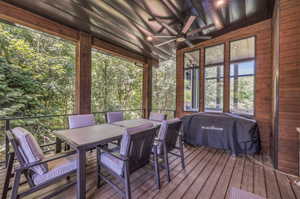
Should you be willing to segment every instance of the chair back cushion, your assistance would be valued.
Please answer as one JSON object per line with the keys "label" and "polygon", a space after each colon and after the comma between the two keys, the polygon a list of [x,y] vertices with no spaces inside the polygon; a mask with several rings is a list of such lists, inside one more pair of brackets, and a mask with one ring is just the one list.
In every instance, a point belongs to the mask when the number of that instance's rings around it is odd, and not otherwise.
{"label": "chair back cushion", "polygon": [[125,156],[126,154],[127,156],[129,148],[130,142],[130,138],[131,134],[138,132],[141,132],[147,129],[149,129],[153,127],[153,123],[149,123],[151,122],[134,127],[130,128],[128,128],[124,131],[120,145],[120,154]]}
{"label": "chair back cushion", "polygon": [[108,112],[106,116],[108,117],[106,117],[107,119],[107,123],[112,124],[110,123],[121,121],[123,120],[123,112]]}
{"label": "chair back cushion", "polygon": [[[32,163],[37,161],[41,161],[45,158],[44,154],[36,140],[32,134],[25,129],[20,127],[17,127],[11,130],[18,143],[17,148],[18,149],[14,149],[19,151],[25,163]],[[31,168],[32,171],[40,175],[45,173],[49,170],[47,164],[40,164],[42,165],[38,165]]]}
{"label": "chair back cushion", "polygon": [[93,114],[84,114],[80,115],[73,115],[68,117],[69,123],[69,127],[70,129],[74,128],[78,128],[90,126],[96,125],[96,122]]}
{"label": "chair back cushion", "polygon": [[140,126],[132,128],[127,129],[124,134],[122,138],[121,145],[120,154],[124,155],[124,156],[128,157],[129,161],[129,171],[130,173],[144,166],[149,162],[155,137],[156,129],[154,128],[152,123],[147,123]]}
{"label": "chair back cushion", "polygon": [[151,112],[149,118],[149,120],[158,121],[162,121],[166,119],[166,115],[164,114],[153,112]]}

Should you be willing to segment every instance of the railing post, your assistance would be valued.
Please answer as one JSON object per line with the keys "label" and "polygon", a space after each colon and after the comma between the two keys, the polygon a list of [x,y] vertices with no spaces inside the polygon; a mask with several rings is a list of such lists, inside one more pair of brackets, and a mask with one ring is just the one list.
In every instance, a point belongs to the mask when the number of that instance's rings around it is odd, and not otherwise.
{"label": "railing post", "polygon": [[[6,132],[4,132],[5,134],[5,167],[6,169],[8,165],[9,151],[9,140],[6,134]],[[6,131],[10,129],[10,120],[6,119],[8,120],[5,120],[5,126],[4,131]]]}
{"label": "railing post", "polygon": [[55,152],[56,153],[60,153],[62,150],[62,142],[60,138],[56,137]]}

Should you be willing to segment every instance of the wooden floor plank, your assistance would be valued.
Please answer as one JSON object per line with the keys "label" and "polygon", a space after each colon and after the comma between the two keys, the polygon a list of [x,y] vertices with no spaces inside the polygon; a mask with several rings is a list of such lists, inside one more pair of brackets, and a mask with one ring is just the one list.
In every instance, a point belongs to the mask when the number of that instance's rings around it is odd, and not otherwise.
{"label": "wooden floor plank", "polygon": [[203,171],[207,164],[211,163],[207,161],[206,160],[205,162],[203,158],[203,161],[198,164],[193,170],[194,171],[190,172],[188,176],[178,185],[173,193],[169,195],[169,198],[180,198],[184,196],[185,192],[194,182]]}
{"label": "wooden floor plank", "polygon": [[[267,197],[266,189],[265,178],[264,170],[263,166],[256,164],[254,166],[254,193],[265,198]],[[257,155],[256,154],[255,158],[257,161],[261,161],[261,156]]]}
{"label": "wooden floor plank", "polygon": [[237,161],[233,172],[232,177],[230,181],[230,183],[226,192],[226,199],[229,199],[229,196],[231,187],[233,187],[240,188],[241,186],[243,174],[244,166],[245,162],[245,158],[243,157],[237,157]]}
{"label": "wooden floor plank", "polygon": [[[133,198],[150,198],[155,196],[160,190],[158,190],[155,188],[154,187],[154,183],[149,181],[147,181],[147,182],[143,184],[136,190],[132,193]],[[185,159],[186,165],[186,167],[190,167],[189,166],[193,161],[193,160],[206,153],[207,153],[206,150],[198,150],[190,156]],[[179,164],[175,166],[177,167],[172,168],[171,173],[171,179],[172,179],[177,176],[180,172],[184,172],[186,170],[182,170],[181,165],[182,164]],[[163,171],[161,174],[161,186],[162,188],[167,185],[166,174],[165,170],[163,170]]]}
{"label": "wooden floor plank", "polygon": [[211,199],[221,199],[225,198],[226,192],[230,182],[230,180],[232,176],[233,170],[235,166],[236,162],[237,159],[235,157],[231,156],[228,161],[226,166],[220,178],[212,196],[211,195]]}
{"label": "wooden floor plank", "polygon": [[276,172],[276,176],[278,181],[279,189],[281,193],[282,198],[287,199],[296,199],[296,197],[290,184],[290,182],[288,178],[284,175],[278,172]]}
{"label": "wooden floor plank", "polygon": [[[198,199],[205,198],[211,198],[212,195],[221,176],[222,172],[223,172],[228,161],[230,157],[228,154],[224,154],[222,158],[211,172],[208,179],[205,184],[205,186],[203,186],[197,197]],[[201,177],[200,175],[199,177]]]}
{"label": "wooden floor plank", "polygon": [[213,157],[209,157],[211,158],[205,162],[203,162],[199,163],[203,165],[203,166],[202,170],[204,171],[200,173],[201,175],[195,177],[197,177],[191,186],[189,186],[187,190],[184,192],[184,196],[180,197],[183,198],[183,197],[190,198],[195,198],[206,180],[209,175],[210,172],[212,171],[216,164],[217,164],[224,153],[221,151],[217,151],[217,152],[213,154]]}
{"label": "wooden floor plank", "polygon": [[245,160],[245,164],[242,181],[241,189],[248,192],[253,192],[254,188],[253,178],[254,178],[254,163],[247,158]]}
{"label": "wooden floor plank", "polygon": [[277,179],[273,170],[266,168],[264,168],[266,179],[267,198],[274,199],[285,199],[281,197],[278,185]]}

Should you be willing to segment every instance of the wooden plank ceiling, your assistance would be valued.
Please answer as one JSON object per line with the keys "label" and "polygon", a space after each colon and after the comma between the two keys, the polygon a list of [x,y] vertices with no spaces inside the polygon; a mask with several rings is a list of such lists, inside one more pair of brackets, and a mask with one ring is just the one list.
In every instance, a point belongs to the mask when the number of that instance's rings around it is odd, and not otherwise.
{"label": "wooden plank ceiling", "polygon": [[[142,54],[148,57],[158,57],[163,60],[170,58],[174,53],[177,48],[181,48],[203,41],[202,39],[195,39],[203,36],[210,36],[213,38],[219,35],[266,19],[272,16],[274,0],[223,0],[226,3],[220,7],[216,7],[216,2],[221,0],[41,0],[37,1],[27,0],[4,0],[7,2],[68,26],[80,30],[90,33],[94,36],[111,43],[125,48],[131,51]],[[146,39],[153,35],[168,36],[179,36],[190,16],[197,16],[187,32],[190,32],[194,30],[193,39],[186,42],[171,42],[157,47],[156,45],[171,39],[169,38],[155,38],[151,41]],[[197,31],[200,27],[203,31]]]}

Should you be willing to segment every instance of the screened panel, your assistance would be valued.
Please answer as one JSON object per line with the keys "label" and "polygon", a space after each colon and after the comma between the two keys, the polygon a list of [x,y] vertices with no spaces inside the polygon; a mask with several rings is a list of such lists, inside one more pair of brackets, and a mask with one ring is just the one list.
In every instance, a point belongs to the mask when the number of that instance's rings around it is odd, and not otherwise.
{"label": "screened panel", "polygon": [[218,66],[206,67],[205,70],[205,110],[208,111],[222,111],[223,109],[223,92],[224,78],[223,65],[216,65]]}
{"label": "screened panel", "polygon": [[166,110],[161,112],[167,114],[168,118],[173,118],[174,116],[174,111],[171,111],[176,109],[176,57],[174,56],[169,60],[161,62],[159,62],[159,67],[153,67],[152,70],[152,110],[156,112],[158,112],[162,110]]}
{"label": "screened panel", "polygon": [[254,113],[254,108],[255,76],[255,63],[254,61],[251,61],[247,62],[242,62],[231,64],[230,69],[231,78],[230,79],[230,111],[235,113],[253,115]]}
{"label": "screened panel", "polygon": [[184,79],[184,110],[187,111],[198,111],[199,109],[199,68],[193,68],[195,69],[191,69],[185,70]]}
{"label": "screened panel", "polygon": [[199,50],[195,50],[197,51],[188,52],[184,53],[184,67],[186,68],[195,67],[199,67],[200,60],[199,55],[200,57]]}
{"label": "screened panel", "polygon": [[230,60],[233,61],[245,59],[252,58],[256,57],[255,56],[255,37],[245,39],[236,41],[230,43]]}
{"label": "screened panel", "polygon": [[[142,89],[143,71],[142,67],[137,66],[133,63],[121,58],[109,55],[97,50],[93,49],[92,54],[92,112],[112,111],[119,110],[124,110],[141,109],[142,105]],[[132,112],[133,115],[137,113]]]}
{"label": "screened panel", "polygon": [[220,45],[214,46],[206,48],[205,49],[205,65],[212,64],[223,63],[224,61],[224,44],[222,44]]}

